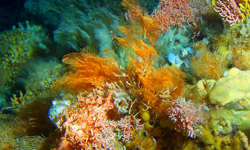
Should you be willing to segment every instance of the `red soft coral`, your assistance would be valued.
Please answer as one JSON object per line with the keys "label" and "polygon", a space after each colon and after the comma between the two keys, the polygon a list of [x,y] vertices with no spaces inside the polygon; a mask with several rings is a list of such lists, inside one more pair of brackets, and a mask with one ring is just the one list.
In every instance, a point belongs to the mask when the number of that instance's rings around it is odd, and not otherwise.
{"label": "red soft coral", "polygon": [[176,26],[182,26],[183,23],[188,23],[193,21],[194,19],[194,11],[189,5],[190,0],[161,0],[156,10],[155,9],[151,16],[158,21],[161,25],[163,30],[167,30],[169,29],[171,25]]}

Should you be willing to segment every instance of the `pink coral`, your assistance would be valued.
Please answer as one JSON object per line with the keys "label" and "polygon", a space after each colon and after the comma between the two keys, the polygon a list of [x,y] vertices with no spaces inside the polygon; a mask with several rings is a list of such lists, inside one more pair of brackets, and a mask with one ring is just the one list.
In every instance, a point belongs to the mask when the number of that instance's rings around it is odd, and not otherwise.
{"label": "pink coral", "polygon": [[113,127],[106,123],[107,117],[107,111],[114,107],[111,101],[113,96],[113,92],[110,92],[106,99],[98,96],[90,94],[85,98],[82,94],[78,95],[78,100],[79,100],[78,104],[77,109],[73,110],[69,109],[66,113],[66,121],[62,125],[61,130],[65,130],[64,141],[67,141],[72,147],[77,148],[94,149],[110,148],[114,147],[115,139],[115,134],[113,131]]}
{"label": "pink coral", "polygon": [[231,26],[241,21],[241,11],[236,2],[234,1],[236,0],[217,0],[214,7],[214,10],[219,13],[222,17],[224,21],[230,23]]}
{"label": "pink coral", "polygon": [[170,26],[170,25],[177,26],[181,27],[183,23],[188,23],[193,21],[194,19],[194,14],[193,16],[194,10],[188,5],[190,1],[191,0],[161,0],[156,10],[155,9],[151,16],[158,21],[161,25],[163,30],[168,30]]}
{"label": "pink coral", "polygon": [[[121,148],[121,144],[118,144],[120,139],[123,142],[128,142],[134,137],[137,132],[143,128],[143,125],[140,124],[138,119],[130,116],[126,116],[118,121],[108,121],[108,111],[114,108],[113,99],[113,91],[109,91],[106,95],[107,92],[101,91],[98,89],[94,89],[92,94],[91,93],[86,96],[82,93],[78,95],[78,101],[77,106],[71,106],[65,111],[61,121],[61,125],[59,125],[61,131],[65,131],[64,137],[62,139],[62,143],[65,143],[68,148],[70,144],[73,149],[86,149],[90,150],[95,149],[110,149]],[[61,144],[59,149],[65,147],[65,144]],[[119,129],[119,134],[117,134],[117,129]]]}
{"label": "pink coral", "polygon": [[177,131],[186,133],[189,137],[194,138],[196,137],[195,130],[200,125],[206,120],[205,117],[204,109],[206,108],[205,105],[196,106],[192,101],[186,101],[185,98],[181,97],[174,101],[172,101],[171,107],[168,109],[167,113],[170,119],[174,122],[176,132]]}
{"label": "pink coral", "polygon": [[120,139],[124,142],[128,142],[135,136],[135,132],[136,133],[144,128],[144,125],[142,124],[140,124],[140,120],[130,116],[125,116],[125,117],[119,120],[118,122],[114,121],[109,121],[109,124],[115,128],[119,129],[120,134],[118,135],[121,135],[117,138]]}

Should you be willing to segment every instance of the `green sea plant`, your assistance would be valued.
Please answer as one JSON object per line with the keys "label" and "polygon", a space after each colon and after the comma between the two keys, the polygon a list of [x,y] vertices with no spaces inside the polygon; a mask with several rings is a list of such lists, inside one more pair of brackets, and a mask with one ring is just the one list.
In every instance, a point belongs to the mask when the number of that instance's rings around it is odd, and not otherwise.
{"label": "green sea plant", "polygon": [[21,66],[28,62],[28,60],[32,59],[36,54],[42,52],[46,53],[48,40],[47,34],[45,30],[40,26],[35,25],[31,25],[27,20],[24,24],[19,23],[19,27],[17,27],[13,26],[12,30],[6,31],[0,34],[0,57],[1,55],[0,64],[1,80],[0,87],[8,86],[14,83],[15,78],[18,76]]}

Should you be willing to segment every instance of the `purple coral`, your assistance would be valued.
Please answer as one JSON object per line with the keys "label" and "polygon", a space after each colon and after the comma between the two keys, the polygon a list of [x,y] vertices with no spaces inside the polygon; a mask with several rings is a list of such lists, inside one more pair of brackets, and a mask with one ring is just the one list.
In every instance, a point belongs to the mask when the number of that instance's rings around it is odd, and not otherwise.
{"label": "purple coral", "polygon": [[230,23],[231,26],[235,24],[236,24],[241,21],[242,17],[241,16],[241,11],[237,4],[235,0],[227,0],[221,1],[223,0],[219,0],[215,2],[214,10],[220,14],[221,17],[222,15],[223,20]]}
{"label": "purple coral", "polygon": [[189,137],[194,138],[196,137],[195,130],[198,126],[202,124],[206,119],[204,111],[206,107],[205,105],[200,105],[198,106],[196,105],[191,101],[190,100],[186,101],[185,98],[181,97],[180,97],[176,100],[172,101],[171,106],[167,111],[167,113],[170,119],[174,122],[175,126],[175,130],[179,132],[183,132],[187,134],[188,134]]}

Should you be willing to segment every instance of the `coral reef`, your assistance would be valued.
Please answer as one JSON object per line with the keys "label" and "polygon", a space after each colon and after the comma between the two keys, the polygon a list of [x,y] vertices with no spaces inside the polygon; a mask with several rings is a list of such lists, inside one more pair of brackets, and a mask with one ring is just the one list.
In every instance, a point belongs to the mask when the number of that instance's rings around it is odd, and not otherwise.
{"label": "coral reef", "polygon": [[22,79],[21,76],[18,82],[19,84],[21,83],[25,85],[24,89],[26,93],[29,93],[29,95],[35,95],[41,98],[43,97],[44,98],[54,96],[55,92],[51,90],[51,85],[55,82],[57,78],[61,77],[64,71],[63,68],[62,64],[56,59],[51,58],[49,61],[41,59],[37,59],[35,62],[34,60],[25,65],[23,70]]}
{"label": "coral reef", "polygon": [[24,130],[20,125],[21,120],[17,118],[15,119],[9,119],[14,117],[13,116],[7,115],[3,116],[1,113],[0,123],[1,121],[0,133],[1,139],[0,144],[0,148],[1,150],[20,149],[39,149],[44,140],[45,139],[38,135],[36,136],[20,136],[23,134]]}
{"label": "coral reef", "polygon": [[250,109],[249,93],[250,43],[249,37],[250,31],[249,0],[130,0],[52,0],[27,0],[24,7],[29,10],[23,13],[30,20],[10,30],[0,33],[0,130],[0,149],[11,149],[72,150],[113,149],[163,150],[167,149],[180,150],[198,149],[213,150],[249,150],[250,125],[249,121]]}
{"label": "coral reef", "polygon": [[26,129],[25,134],[30,136],[43,134],[44,136],[48,136],[49,134],[49,132],[53,131],[55,127],[53,125],[49,120],[48,115],[48,111],[51,105],[51,103],[52,99],[50,98],[39,99],[33,100],[30,104],[26,105],[22,108],[19,109],[18,118],[19,118],[24,121],[22,126]]}
{"label": "coral reef", "polygon": [[[53,1],[45,0],[38,1],[32,0],[26,0],[25,6],[32,14],[39,15],[45,19],[45,24],[49,25],[53,31],[53,35],[54,39],[57,44],[57,54],[61,56],[65,55],[73,50],[78,52],[84,47],[89,46],[97,49],[100,54],[102,50],[107,49],[111,51],[113,47],[112,42],[113,35],[118,34],[116,27],[120,25],[121,19],[113,12],[120,11],[119,7],[121,7],[119,0],[112,1],[109,5],[105,4],[104,1],[100,1],[98,6],[96,2],[89,0],[85,0],[63,1],[57,0]],[[100,7],[101,4],[104,7]]]}
{"label": "coral reef", "polygon": [[[112,50],[112,34],[117,34],[117,30],[116,28],[120,23],[121,22],[119,18],[104,8],[100,8],[94,12],[91,13],[91,15],[87,15],[80,11],[73,12],[69,11],[69,14],[65,14],[65,19],[62,20],[58,26],[58,27],[54,32],[54,37],[56,42],[58,43],[59,49],[72,49],[78,51],[87,45],[94,48],[99,50],[100,54],[102,50],[108,49]],[[70,19],[66,16],[69,16],[72,15]],[[71,13],[75,13],[74,16]],[[80,18],[78,17],[74,17],[76,16],[80,16]],[[63,41],[68,41],[66,42]]]}

